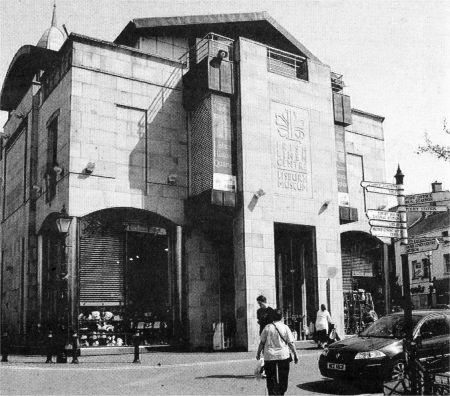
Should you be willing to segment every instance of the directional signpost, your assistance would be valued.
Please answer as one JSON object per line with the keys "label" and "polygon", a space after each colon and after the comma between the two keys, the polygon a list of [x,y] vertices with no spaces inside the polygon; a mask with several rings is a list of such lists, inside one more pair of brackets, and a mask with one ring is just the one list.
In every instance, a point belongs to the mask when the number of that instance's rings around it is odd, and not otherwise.
{"label": "directional signpost", "polygon": [[[411,299],[411,287],[408,258],[408,254],[424,252],[437,249],[448,237],[424,238],[408,238],[407,221],[407,213],[416,212],[444,212],[448,210],[447,206],[435,206],[440,196],[435,193],[418,194],[405,196],[403,182],[404,176],[399,167],[395,176],[396,184],[364,181],[360,184],[368,192],[397,196],[397,212],[393,212],[370,209],[366,213],[369,220],[371,234],[378,237],[395,238],[400,240],[402,251],[401,256],[403,287],[403,292],[405,300],[404,311],[406,339],[404,345],[404,349],[408,356],[407,362],[413,362],[415,358],[415,349],[412,344],[413,338],[412,304]],[[409,363],[406,367],[411,379],[411,388],[412,394],[417,394],[417,375]],[[389,300],[389,285],[387,280],[389,276],[388,268],[385,263],[385,284],[386,300]],[[390,307],[388,302],[386,308],[387,313]]]}
{"label": "directional signpost", "polygon": [[396,184],[375,182],[363,181],[362,183],[361,181],[361,186],[365,188],[368,192],[370,192],[388,195],[392,195],[397,196],[398,194],[398,187]]}
{"label": "directional signpost", "polygon": [[398,184],[379,182],[363,181],[360,183],[362,187],[366,188],[368,187],[372,187],[384,189],[389,189],[398,190]]}
{"label": "directional signpost", "polygon": [[407,212],[444,212],[448,210],[449,209],[445,206],[407,206],[406,209]]}
{"label": "directional signpost", "polygon": [[431,239],[426,238],[422,239],[418,238],[420,239],[409,239],[409,244],[405,245],[406,251],[409,254],[422,252],[439,249],[438,248],[439,246],[439,242],[437,238]]}
{"label": "directional signpost", "polygon": [[372,220],[396,221],[400,222],[400,217],[399,213],[379,210],[369,209],[366,213],[368,218]]}
{"label": "directional signpost", "polygon": [[[369,219],[369,223],[371,226],[370,231],[372,235],[380,237],[395,238],[402,238],[402,230],[406,229],[406,223],[402,221],[401,215],[396,212],[390,212],[386,211],[369,209],[367,212],[367,216]],[[362,181],[361,186],[366,189],[367,192],[389,195],[398,196],[399,192],[399,186],[396,184],[380,182]]]}
{"label": "directional signpost", "polygon": [[383,188],[371,187],[370,186],[365,189],[368,190],[366,191],[380,194],[391,195],[397,196],[398,192],[398,190],[396,189],[385,189]]}
{"label": "directional signpost", "polygon": [[371,235],[378,236],[378,237],[397,238],[401,238],[402,236],[402,230],[397,228],[383,227],[376,226],[372,226],[370,230]]}
{"label": "directional signpost", "polygon": [[401,228],[403,227],[403,223],[399,222],[392,221],[376,220],[369,220],[369,224],[372,226],[382,227]]}
{"label": "directional signpost", "polygon": [[413,205],[429,203],[434,202],[433,195],[432,193],[422,193],[424,194],[406,195],[405,198],[405,205]]}
{"label": "directional signpost", "polygon": [[409,206],[412,205],[427,205],[442,201],[443,197],[441,196],[439,192],[435,193],[427,193],[408,195],[405,196],[405,205]]}

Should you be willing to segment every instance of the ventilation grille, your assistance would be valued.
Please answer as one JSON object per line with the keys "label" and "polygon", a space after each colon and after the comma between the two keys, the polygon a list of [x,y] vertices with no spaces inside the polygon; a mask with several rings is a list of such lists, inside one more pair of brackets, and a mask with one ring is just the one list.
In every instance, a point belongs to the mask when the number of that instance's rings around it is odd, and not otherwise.
{"label": "ventilation grille", "polygon": [[211,103],[211,97],[207,97],[200,102],[195,110],[191,114],[191,195],[196,195],[213,188],[213,149],[212,126]]}
{"label": "ventilation grille", "polygon": [[80,239],[80,305],[118,305],[124,301],[123,253],[123,248],[124,244],[123,235],[107,233],[90,237],[84,237]]}

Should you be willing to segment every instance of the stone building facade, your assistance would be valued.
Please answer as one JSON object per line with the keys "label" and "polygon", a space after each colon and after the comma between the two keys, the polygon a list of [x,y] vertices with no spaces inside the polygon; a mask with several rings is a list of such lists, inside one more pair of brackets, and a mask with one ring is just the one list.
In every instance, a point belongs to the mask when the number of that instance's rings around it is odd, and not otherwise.
{"label": "stone building facade", "polygon": [[[339,332],[347,331],[343,293],[352,291],[356,283],[374,291],[386,275],[387,255],[382,241],[371,236],[364,211],[385,204],[383,196],[368,196],[359,185],[362,180],[385,180],[383,118],[351,108],[349,97],[343,94],[344,82],[266,13],[137,19],[129,23],[113,43],[70,33],[57,50],[42,38],[37,46],[22,46],[12,61],[0,96],[0,108],[10,114],[2,141],[2,199],[1,260],[2,326],[14,333],[31,334],[37,326],[78,329],[85,346],[126,343],[130,332],[139,329],[146,344],[163,344],[182,341],[192,347],[225,349],[233,346],[250,350],[257,348],[256,297],[263,293],[271,305],[280,307],[299,338],[322,302],[328,304]],[[69,232],[62,234],[56,229],[56,219],[71,218]]]}

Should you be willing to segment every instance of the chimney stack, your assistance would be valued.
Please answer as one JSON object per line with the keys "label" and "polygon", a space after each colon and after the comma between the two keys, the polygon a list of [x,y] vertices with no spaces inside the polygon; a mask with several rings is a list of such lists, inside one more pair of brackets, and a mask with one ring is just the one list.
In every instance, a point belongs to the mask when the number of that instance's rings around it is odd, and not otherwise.
{"label": "chimney stack", "polygon": [[432,188],[432,192],[434,193],[443,191],[442,190],[442,183],[440,182],[435,181],[435,182],[431,184]]}

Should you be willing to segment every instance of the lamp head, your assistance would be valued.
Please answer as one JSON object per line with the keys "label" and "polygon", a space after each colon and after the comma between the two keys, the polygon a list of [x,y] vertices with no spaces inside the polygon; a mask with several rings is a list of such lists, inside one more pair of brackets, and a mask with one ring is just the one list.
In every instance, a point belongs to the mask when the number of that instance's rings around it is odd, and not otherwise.
{"label": "lamp head", "polygon": [[62,235],[66,235],[68,233],[72,219],[72,217],[68,215],[64,204],[63,206],[56,221],[56,223],[58,230]]}

